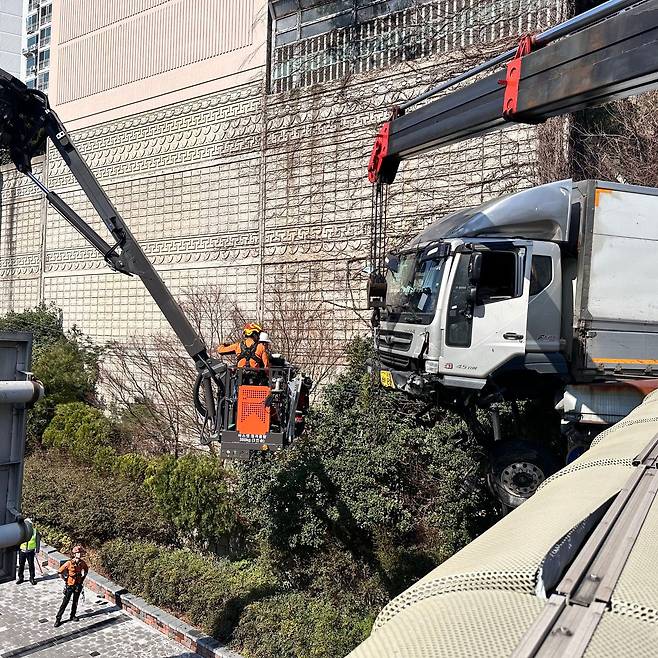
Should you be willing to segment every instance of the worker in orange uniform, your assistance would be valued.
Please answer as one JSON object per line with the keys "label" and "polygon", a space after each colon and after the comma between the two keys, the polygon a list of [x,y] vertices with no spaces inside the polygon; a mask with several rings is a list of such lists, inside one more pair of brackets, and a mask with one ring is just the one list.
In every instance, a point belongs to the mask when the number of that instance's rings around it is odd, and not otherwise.
{"label": "worker in orange uniform", "polygon": [[269,358],[268,351],[265,345],[259,341],[259,337],[262,331],[262,326],[257,323],[247,323],[243,330],[243,338],[239,342],[231,343],[223,343],[215,349],[218,354],[234,354],[238,357],[237,368],[269,368]]}
{"label": "worker in orange uniform", "polygon": [[83,588],[83,583],[88,573],[89,569],[87,564],[82,558],[85,550],[80,545],[76,545],[72,550],[73,558],[64,563],[59,569],[59,573],[65,583],[64,594],[63,600],[56,617],[54,627],[58,627],[62,624],[61,619],[72,596],[72,603],[70,615],[70,621],[79,621],[79,618],[76,616],[78,601]]}

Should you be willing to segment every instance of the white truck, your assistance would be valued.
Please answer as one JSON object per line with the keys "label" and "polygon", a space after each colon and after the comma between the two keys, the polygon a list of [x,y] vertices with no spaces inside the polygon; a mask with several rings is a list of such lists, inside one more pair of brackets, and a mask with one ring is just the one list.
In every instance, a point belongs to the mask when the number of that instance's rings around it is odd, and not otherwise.
{"label": "white truck", "polygon": [[[620,420],[641,402],[645,393],[658,387],[658,255],[658,189],[595,181],[575,182],[564,180],[523,191],[454,213],[433,223],[397,253],[387,256],[386,296],[375,338],[382,384],[430,400],[460,400],[465,406],[495,409],[495,402],[554,396],[563,419],[563,431],[569,438],[569,459],[602,429]],[[533,493],[557,463],[543,447],[531,441],[494,441],[491,482],[505,505],[514,506]]]}
{"label": "white truck", "polygon": [[[368,294],[377,356],[374,364],[384,385],[460,412],[489,455],[489,483],[505,507],[515,507],[535,492],[540,483],[566,459],[571,460],[603,428],[625,417],[658,382],[658,307],[655,284],[658,279],[658,259],[653,253],[658,240],[658,190],[607,182],[563,180],[524,191],[440,218],[396,254],[386,254],[386,186],[394,182],[400,164],[406,157],[482,135],[511,123],[534,123],[658,87],[658,0],[609,0],[539,34],[524,36],[517,47],[487,61],[394,108],[377,135],[368,166],[368,178],[374,185]],[[508,402],[514,415],[521,400],[550,401],[562,415],[562,433],[553,441],[537,441],[542,421],[536,419],[534,436],[501,432],[500,403]],[[485,428],[477,409],[489,410],[493,428]]]}

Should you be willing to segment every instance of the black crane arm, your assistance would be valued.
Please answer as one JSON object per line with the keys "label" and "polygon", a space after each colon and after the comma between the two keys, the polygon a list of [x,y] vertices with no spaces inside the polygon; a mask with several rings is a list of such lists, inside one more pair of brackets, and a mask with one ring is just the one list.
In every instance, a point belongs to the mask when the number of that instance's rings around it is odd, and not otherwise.
{"label": "black crane arm", "polygon": [[[390,183],[394,181],[400,161],[412,155],[481,135],[510,123],[540,123],[551,117],[598,105],[658,87],[658,0],[611,0],[540,35],[524,37],[517,50],[505,53],[393,110],[391,119],[383,125],[376,139],[368,168],[370,182]],[[486,70],[495,69],[507,61],[506,67],[412,111],[406,111],[410,106]]]}
{"label": "black crane arm", "polygon": [[[213,383],[218,390],[222,386],[218,374],[224,366],[209,355],[206,346],[149,260],[73,143],[60,119],[49,106],[47,96],[39,91],[28,88],[20,81],[0,68],[0,165],[11,160],[19,171],[29,177],[42,191],[51,205],[91,244],[99,251],[111,268],[118,272],[139,277],[194,362],[199,375],[195,391],[196,408],[210,426],[209,436],[217,437],[217,405],[223,391],[213,392]],[[112,236],[113,244],[109,244],[54,192],[48,189],[32,172],[31,161],[34,156],[45,151],[46,142],[49,138]],[[204,402],[198,394],[200,387],[204,389]]]}

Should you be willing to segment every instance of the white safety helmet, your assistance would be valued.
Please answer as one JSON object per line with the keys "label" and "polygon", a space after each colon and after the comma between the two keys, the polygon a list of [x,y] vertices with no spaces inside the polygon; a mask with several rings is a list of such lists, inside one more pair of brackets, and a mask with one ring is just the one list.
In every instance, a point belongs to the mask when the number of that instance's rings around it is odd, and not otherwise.
{"label": "white safety helmet", "polygon": [[271,342],[269,336],[267,332],[261,332],[259,338],[259,342],[264,343],[269,343]]}

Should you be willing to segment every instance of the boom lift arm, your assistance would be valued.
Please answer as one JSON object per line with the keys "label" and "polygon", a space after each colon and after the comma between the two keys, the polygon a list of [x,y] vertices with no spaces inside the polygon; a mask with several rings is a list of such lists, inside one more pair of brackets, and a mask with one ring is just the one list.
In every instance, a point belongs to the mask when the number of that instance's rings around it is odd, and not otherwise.
{"label": "boom lift arm", "polygon": [[[610,0],[538,35],[524,37],[517,49],[508,51],[393,109],[391,118],[379,130],[368,167],[368,178],[373,183],[393,183],[401,160],[440,146],[479,136],[510,123],[541,123],[549,118],[633,95],[658,86],[658,0]],[[492,68],[497,72],[409,112],[410,107]],[[507,62],[506,69],[497,69]]]}
{"label": "boom lift arm", "polygon": [[[3,158],[11,160],[18,170],[32,180],[41,190],[50,204],[100,253],[111,268],[118,272],[140,278],[190,356],[193,360],[198,374],[194,392],[195,406],[204,421],[204,441],[220,438],[220,423],[219,410],[224,391],[221,375],[227,366],[209,356],[206,346],[181,309],[74,145],[58,116],[49,107],[47,96],[40,91],[29,89],[19,80],[0,69],[0,165]],[[46,187],[32,172],[31,161],[34,156],[44,152],[47,138],[49,138],[112,236],[113,244],[109,244],[99,235],[58,195]],[[200,394],[202,388],[204,392],[203,401]]]}

